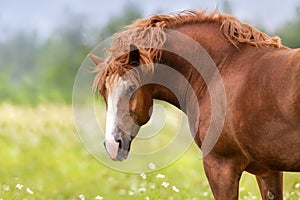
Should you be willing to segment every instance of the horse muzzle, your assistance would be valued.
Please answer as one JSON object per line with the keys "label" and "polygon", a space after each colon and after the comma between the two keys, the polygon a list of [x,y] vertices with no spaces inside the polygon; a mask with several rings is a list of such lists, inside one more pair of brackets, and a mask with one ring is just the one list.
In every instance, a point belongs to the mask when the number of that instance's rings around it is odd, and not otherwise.
{"label": "horse muzzle", "polygon": [[113,140],[109,140],[105,139],[104,144],[106,150],[111,159],[115,161],[121,161],[125,160],[128,156],[130,150],[131,142],[131,138],[129,137],[123,138],[120,136],[114,136],[114,138]]}

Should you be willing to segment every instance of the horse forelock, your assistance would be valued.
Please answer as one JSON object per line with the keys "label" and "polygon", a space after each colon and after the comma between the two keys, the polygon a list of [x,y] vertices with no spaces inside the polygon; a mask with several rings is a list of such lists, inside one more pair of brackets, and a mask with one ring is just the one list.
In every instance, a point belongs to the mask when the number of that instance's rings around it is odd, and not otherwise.
{"label": "horse forelock", "polygon": [[[94,71],[97,73],[94,82],[94,89],[100,90],[105,86],[105,82],[108,77],[116,74],[120,76],[126,75],[137,84],[138,81],[141,77],[141,73],[149,77],[154,73],[154,63],[160,62],[161,54],[161,50],[160,50],[166,39],[166,35],[164,32],[163,27],[166,25],[163,23],[158,23],[154,26],[150,19],[148,23],[139,24],[139,22],[137,26],[127,26],[125,31],[120,32],[113,35],[113,42],[112,46],[108,49],[109,55],[104,62],[96,66]],[[138,48],[139,52],[140,59],[139,63],[139,70],[135,73],[125,73],[131,70],[136,67],[130,63],[130,45],[134,44]]]}
{"label": "horse forelock", "polygon": [[103,87],[107,76],[114,74],[122,75],[132,68],[129,62],[130,49],[130,45],[133,44],[139,49],[140,55],[140,63],[143,74],[153,74],[154,67],[153,63],[159,62],[161,58],[161,48],[164,44],[167,36],[164,30],[166,28],[171,29],[189,23],[212,23],[220,26],[220,30],[228,41],[238,48],[239,43],[247,44],[261,48],[269,47],[273,48],[277,48],[281,47],[281,42],[279,37],[271,37],[247,24],[241,22],[236,18],[230,15],[222,14],[217,10],[210,13],[203,11],[183,11],[175,14],[165,15],[156,15],[143,19],[138,19],[130,25],[126,26],[124,30],[113,35],[113,45],[108,49],[109,55],[104,62],[95,67],[96,76],[94,82],[94,89],[101,90]]}

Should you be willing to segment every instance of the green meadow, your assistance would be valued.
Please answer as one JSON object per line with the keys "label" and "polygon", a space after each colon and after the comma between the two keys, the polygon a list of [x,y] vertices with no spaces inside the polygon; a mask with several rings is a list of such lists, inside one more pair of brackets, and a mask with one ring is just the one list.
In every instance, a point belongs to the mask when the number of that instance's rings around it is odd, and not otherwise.
{"label": "green meadow", "polygon": [[[107,167],[90,155],[80,141],[74,125],[71,106],[56,104],[43,104],[32,107],[26,106],[18,106],[2,103],[0,107],[0,200],[22,199],[31,200],[53,199],[57,200],[74,199],[93,199],[97,200],[102,199],[116,200],[121,199],[139,199],[144,200],[161,199],[180,200],[213,199],[202,165],[197,147],[193,144],[178,160],[167,167],[146,173],[125,173]],[[242,176],[240,187],[240,199],[260,199],[258,188],[254,176],[246,173]],[[296,200],[300,198],[300,174],[294,173],[285,173],[284,192],[285,199]]]}

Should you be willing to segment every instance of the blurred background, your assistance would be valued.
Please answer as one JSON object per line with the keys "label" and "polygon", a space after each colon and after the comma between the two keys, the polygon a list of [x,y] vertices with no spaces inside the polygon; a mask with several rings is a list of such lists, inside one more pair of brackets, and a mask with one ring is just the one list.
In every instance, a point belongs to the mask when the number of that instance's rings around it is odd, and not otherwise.
{"label": "blurred background", "polygon": [[[93,0],[53,0],[49,1],[33,0],[0,0],[0,200],[23,199],[31,200],[54,199],[60,200],[71,199],[96,199],[133,199],[148,200],[152,199],[187,200],[213,199],[201,162],[199,150],[194,143],[177,161],[158,171],[153,170],[154,163],[148,163],[152,172],[145,174],[134,174],[124,173],[110,168],[93,158],[82,145],[75,128],[72,113],[72,90],[75,77],[81,63],[89,52],[101,42],[135,19],[149,16],[158,13],[172,13],[187,9],[195,9],[211,11],[218,9],[223,12],[229,13],[271,35],[279,35],[285,45],[295,48],[300,46],[300,0],[199,0],[143,0],[111,0],[107,1]],[[152,143],[140,146],[134,141],[133,148],[154,147],[168,145],[176,131],[176,108],[162,103],[164,115],[172,118],[157,134],[162,137]],[[261,199],[254,175],[244,173],[239,190],[241,199]],[[300,173],[286,173],[284,183],[284,196],[286,200],[300,199]],[[99,109],[105,119],[104,105],[99,103],[103,109]],[[104,146],[99,137],[94,139],[99,142],[99,148]],[[184,129],[181,134],[190,134],[189,129]],[[161,160],[170,155],[161,155]]]}
{"label": "blurred background", "polygon": [[300,0],[291,0],[283,2],[279,0],[254,1],[212,0],[194,1],[190,0],[180,1],[168,0],[164,1],[112,0],[108,1],[90,0],[84,1],[56,0],[47,2],[35,0],[20,1],[16,0],[5,1],[1,0],[0,5],[0,102],[7,102],[36,105],[41,102],[53,102],[71,103],[71,92],[76,73],[86,55],[99,43],[121,29],[125,25],[131,23],[133,19],[144,17],[157,13],[170,13],[186,9],[205,9],[209,11],[216,9],[235,15],[242,21],[246,22],[271,35],[279,35],[282,39],[284,44],[290,47],[300,47]]}

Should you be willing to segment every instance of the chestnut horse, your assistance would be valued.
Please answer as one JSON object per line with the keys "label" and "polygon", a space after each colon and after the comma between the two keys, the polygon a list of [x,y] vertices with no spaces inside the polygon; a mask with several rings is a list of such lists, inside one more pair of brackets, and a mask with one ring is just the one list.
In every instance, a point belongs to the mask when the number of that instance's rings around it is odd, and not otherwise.
{"label": "chestnut horse", "polygon": [[[211,98],[204,80],[191,63],[169,51],[163,50],[164,46],[168,44],[181,51],[188,51],[190,47],[171,38],[164,32],[167,28],[181,33],[193,39],[205,49],[215,64],[222,78],[226,95],[226,115],[221,134],[211,151],[206,154],[203,159],[204,169],[215,199],[238,199],[238,192],[239,182],[242,172],[246,171],[255,175],[260,189],[262,199],[283,199],[283,171],[300,172],[300,49],[290,49],[282,45],[278,37],[271,37],[240,21],[234,17],[216,12],[208,13],[196,11],[185,11],[174,15],[157,15],[144,19],[137,20],[123,31],[114,35],[114,42],[109,50],[110,54],[105,60],[95,55],[89,55],[96,65],[97,74],[95,80],[95,86],[104,98],[107,106],[107,118],[105,144],[107,152],[113,160],[123,160],[127,158],[131,142],[138,133],[140,126],[144,125],[150,118],[149,113],[154,99],[164,100],[176,106],[186,113],[195,109],[193,101],[197,101],[199,106],[199,118],[189,115],[190,128],[194,135],[194,139],[200,149],[211,119]],[[191,98],[181,80],[160,69],[160,67],[150,63],[159,63],[173,68],[187,79],[198,99]],[[177,95],[171,90],[159,84],[149,84],[138,87],[142,79],[162,79],[174,86]],[[139,66],[143,66],[135,77],[126,76],[126,72]],[[127,131],[123,131],[119,126],[125,126]],[[127,106],[130,110],[122,109]],[[148,45],[148,49],[143,46]]]}

